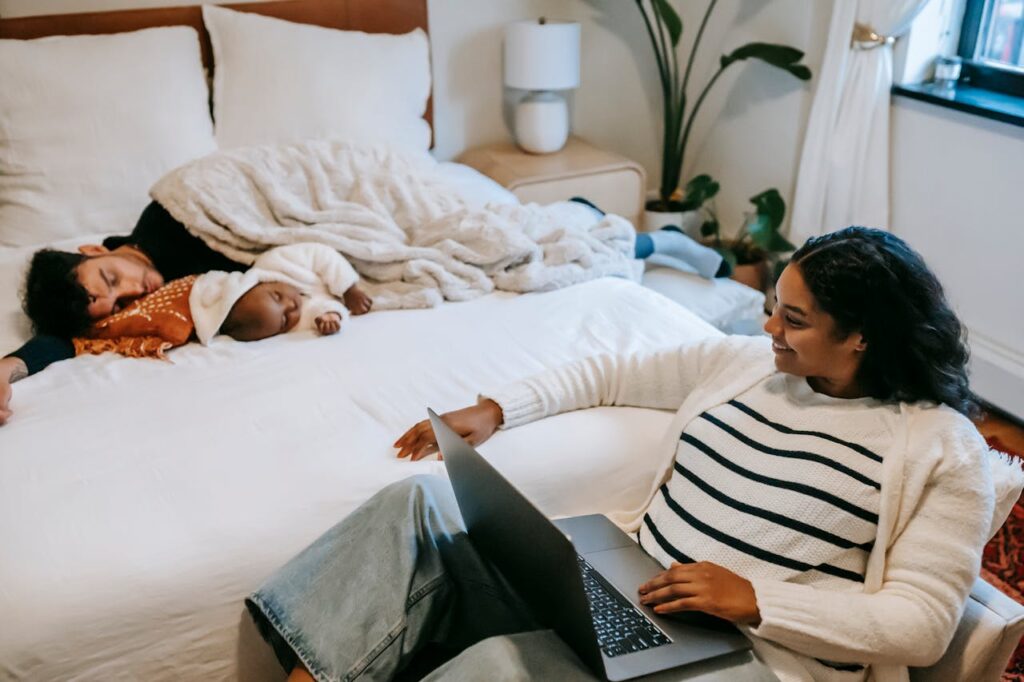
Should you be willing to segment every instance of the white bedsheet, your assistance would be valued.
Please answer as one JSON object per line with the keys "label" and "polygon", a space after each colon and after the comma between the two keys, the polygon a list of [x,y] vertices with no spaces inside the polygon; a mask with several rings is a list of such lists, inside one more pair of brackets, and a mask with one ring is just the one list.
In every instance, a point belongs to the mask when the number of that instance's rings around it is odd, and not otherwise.
{"label": "white bedsheet", "polygon": [[[206,350],[193,344],[170,353],[174,364],[97,355],[62,363],[15,385],[14,420],[0,430],[0,676],[4,679],[280,679],[281,675],[244,614],[242,599],[276,568],[381,487],[413,473],[443,473],[441,463],[396,461],[390,443],[431,406],[442,412],[473,402],[478,391],[597,352],[635,352],[718,332],[666,298],[624,280],[604,279],[548,293],[531,295],[498,294],[433,310],[380,312],[351,320],[336,338],[288,335],[253,344],[218,339]],[[561,416],[498,435],[481,450],[550,515],[612,510],[638,504],[654,468],[651,457],[670,415],[649,410],[604,408]]]}

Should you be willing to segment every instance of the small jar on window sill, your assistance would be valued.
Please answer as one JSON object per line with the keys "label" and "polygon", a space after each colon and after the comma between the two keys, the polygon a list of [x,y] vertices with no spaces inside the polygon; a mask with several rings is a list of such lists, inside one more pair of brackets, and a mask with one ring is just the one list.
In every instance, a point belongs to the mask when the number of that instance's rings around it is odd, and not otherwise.
{"label": "small jar on window sill", "polygon": [[946,90],[951,91],[955,88],[960,78],[962,67],[962,61],[960,57],[954,56],[938,56],[935,62],[933,84],[936,90]]}

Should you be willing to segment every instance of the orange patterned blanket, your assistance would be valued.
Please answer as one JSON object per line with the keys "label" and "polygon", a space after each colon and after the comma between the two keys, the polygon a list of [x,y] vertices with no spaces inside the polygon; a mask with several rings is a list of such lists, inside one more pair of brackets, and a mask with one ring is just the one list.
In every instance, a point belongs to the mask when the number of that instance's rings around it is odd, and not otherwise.
{"label": "orange patterned blanket", "polygon": [[188,276],[166,284],[155,292],[133,302],[123,310],[94,324],[87,336],[73,339],[76,355],[91,354],[100,354],[108,351],[131,357],[149,357],[167,360],[164,351],[187,343],[195,330],[189,305],[189,298],[196,276]]}

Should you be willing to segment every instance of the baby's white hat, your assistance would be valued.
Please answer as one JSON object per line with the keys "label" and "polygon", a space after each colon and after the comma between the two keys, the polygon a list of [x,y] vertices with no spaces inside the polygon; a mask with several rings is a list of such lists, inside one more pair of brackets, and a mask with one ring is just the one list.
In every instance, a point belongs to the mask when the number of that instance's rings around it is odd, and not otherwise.
{"label": "baby's white hat", "polygon": [[205,346],[217,334],[235,303],[246,293],[262,281],[266,281],[269,274],[254,268],[244,272],[232,272],[212,271],[197,277],[190,294],[189,304],[198,340]]}

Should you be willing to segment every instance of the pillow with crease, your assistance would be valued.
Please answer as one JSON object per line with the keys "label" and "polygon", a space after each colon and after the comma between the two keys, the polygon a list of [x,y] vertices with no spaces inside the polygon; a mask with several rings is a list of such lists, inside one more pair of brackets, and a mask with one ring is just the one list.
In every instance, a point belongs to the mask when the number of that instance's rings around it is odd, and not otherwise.
{"label": "pillow with crease", "polygon": [[216,138],[220,149],[322,138],[391,145],[407,151],[427,152],[431,141],[431,129],[423,117],[432,86],[427,34],[419,29],[403,35],[341,30],[292,22],[204,4],[203,19],[212,41],[215,62],[213,92]]}
{"label": "pillow with crease", "polygon": [[105,35],[54,36],[32,40],[0,39],[0,246],[29,246],[96,232],[129,233],[148,200],[148,188],[167,171],[216,149],[197,32],[192,27],[176,26]]}

